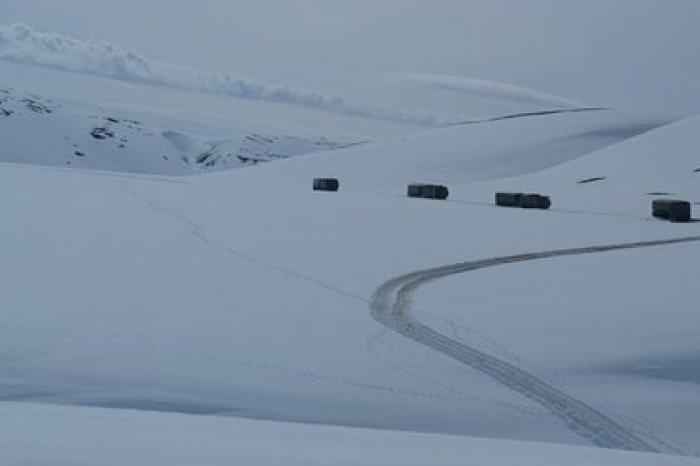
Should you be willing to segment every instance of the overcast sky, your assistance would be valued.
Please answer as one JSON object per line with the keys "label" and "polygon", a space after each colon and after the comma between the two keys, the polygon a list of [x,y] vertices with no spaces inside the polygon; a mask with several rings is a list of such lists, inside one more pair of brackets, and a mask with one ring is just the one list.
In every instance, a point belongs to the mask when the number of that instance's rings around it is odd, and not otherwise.
{"label": "overcast sky", "polygon": [[368,84],[392,72],[435,73],[506,82],[550,92],[583,102],[639,110],[687,113],[700,112],[700,0],[245,0],[2,0],[2,23],[24,22],[42,31],[52,31],[84,39],[103,39],[124,45],[151,57],[208,71],[228,72],[268,81],[288,83],[354,97],[368,91]]}

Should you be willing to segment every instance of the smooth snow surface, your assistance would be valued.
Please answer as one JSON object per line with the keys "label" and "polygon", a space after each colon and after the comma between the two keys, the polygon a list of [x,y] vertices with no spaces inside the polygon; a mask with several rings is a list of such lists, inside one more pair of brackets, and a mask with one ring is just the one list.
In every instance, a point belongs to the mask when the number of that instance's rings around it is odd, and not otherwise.
{"label": "smooth snow surface", "polygon": [[483,466],[561,466],[587,466],[594,465],[617,466],[696,466],[700,463],[697,459],[531,443],[343,428],[143,412],[60,407],[22,403],[0,403],[0,416],[12,422],[0,425],[0,464],[88,464],[97,466],[148,465],[172,466],[250,464],[272,466],[348,465],[352,466],[391,465],[399,464],[413,466],[436,464],[445,466],[471,464]]}

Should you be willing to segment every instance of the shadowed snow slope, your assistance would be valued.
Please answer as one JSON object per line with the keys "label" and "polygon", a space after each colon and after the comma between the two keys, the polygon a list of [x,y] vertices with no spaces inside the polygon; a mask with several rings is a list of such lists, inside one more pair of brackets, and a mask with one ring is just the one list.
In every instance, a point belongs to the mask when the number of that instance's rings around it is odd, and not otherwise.
{"label": "shadowed snow slope", "polygon": [[640,212],[648,211],[651,199],[663,197],[681,198],[696,203],[700,202],[700,196],[697,191],[700,175],[696,170],[700,167],[700,157],[697,150],[700,145],[700,117],[692,117],[589,154],[572,161],[531,176],[507,178],[482,185],[474,185],[465,189],[462,195],[491,202],[491,190],[542,190],[553,195],[556,209],[565,203],[571,209],[582,208],[600,212],[623,213],[626,209],[633,208]]}
{"label": "shadowed snow slope", "polygon": [[431,182],[460,183],[529,173],[572,160],[601,148],[641,134],[664,123],[657,120],[625,116],[612,111],[592,110],[590,111],[525,117],[467,125],[456,126],[406,135],[399,138],[354,147],[321,157],[305,158],[287,166],[279,165],[273,169],[285,173],[285,177],[307,177],[312,173],[340,176],[348,186],[396,189],[410,182],[422,181]]}
{"label": "shadowed snow slope", "polygon": [[700,462],[696,459],[528,443],[368,430],[230,419],[219,419],[168,414],[46,406],[29,404],[0,403],[0,415],[11,422],[1,427],[0,446],[2,464],[88,464],[98,466],[147,465],[188,466],[201,463],[211,466],[238,464],[277,466],[314,466],[319,465],[356,466],[391,465],[422,466],[433,464],[444,466],[471,464],[482,466],[589,466],[594,465],[617,466],[697,466]]}

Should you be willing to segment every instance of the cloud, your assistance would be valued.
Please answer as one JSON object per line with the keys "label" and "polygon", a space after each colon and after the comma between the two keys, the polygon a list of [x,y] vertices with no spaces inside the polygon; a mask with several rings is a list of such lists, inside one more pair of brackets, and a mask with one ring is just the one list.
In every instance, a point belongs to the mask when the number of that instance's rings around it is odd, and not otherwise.
{"label": "cloud", "polygon": [[352,101],[339,97],[297,88],[292,86],[271,84],[225,74],[211,74],[150,59],[118,45],[103,41],[81,40],[54,33],[43,33],[21,23],[0,27],[0,60],[46,67],[60,70],[104,77],[124,81],[213,94],[244,99],[286,104],[353,116],[393,121],[417,125],[433,126],[448,123],[445,118],[427,114],[406,113],[390,109]]}
{"label": "cloud", "polygon": [[567,109],[586,107],[584,104],[558,96],[527,88],[500,82],[465,78],[456,76],[414,73],[394,74],[400,78],[424,84],[434,88],[475,96],[482,98],[529,105],[535,105],[548,108]]}

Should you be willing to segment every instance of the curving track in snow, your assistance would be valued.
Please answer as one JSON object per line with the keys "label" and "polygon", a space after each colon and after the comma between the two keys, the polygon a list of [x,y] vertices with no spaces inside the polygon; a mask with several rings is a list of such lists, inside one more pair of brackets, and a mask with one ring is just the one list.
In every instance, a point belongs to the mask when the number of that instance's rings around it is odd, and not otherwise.
{"label": "curving track in snow", "polygon": [[392,330],[457,360],[489,376],[498,382],[539,404],[561,420],[575,433],[600,447],[638,451],[659,452],[661,448],[683,454],[679,450],[656,439],[656,446],[594,407],[567,394],[534,375],[507,362],[485,353],[465,343],[443,335],[417,320],[410,312],[411,296],[418,288],[443,277],[507,264],[544,259],[677,244],[700,241],[700,235],[673,239],[554,250],[464,262],[412,272],[392,279],[379,286],[373,295],[370,305],[373,317]]}

